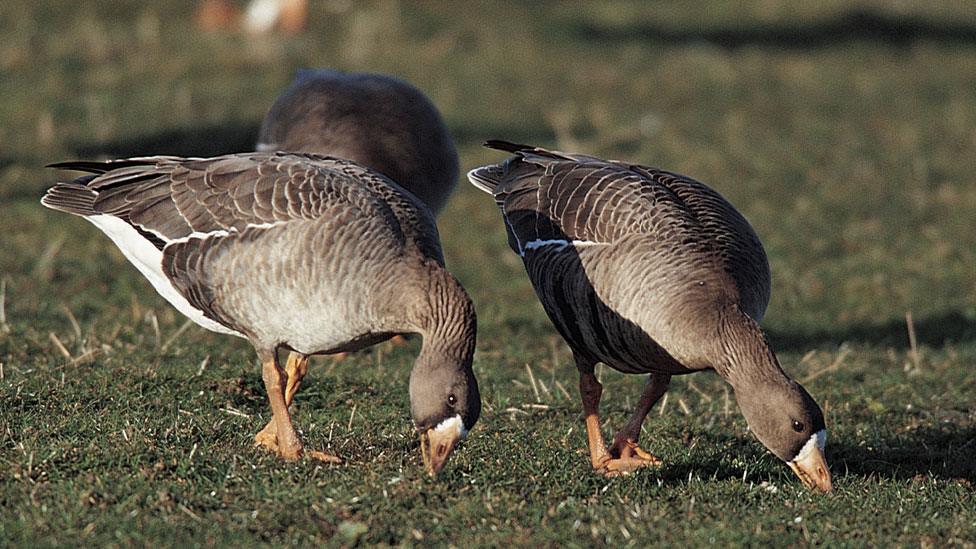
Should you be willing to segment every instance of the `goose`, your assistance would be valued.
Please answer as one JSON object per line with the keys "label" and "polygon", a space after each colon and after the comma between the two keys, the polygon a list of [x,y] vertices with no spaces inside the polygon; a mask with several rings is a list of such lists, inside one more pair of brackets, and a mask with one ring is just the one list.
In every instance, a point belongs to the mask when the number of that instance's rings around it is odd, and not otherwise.
{"label": "goose", "polygon": [[[671,376],[712,369],[731,385],[742,413],[757,439],[790,466],[808,488],[827,492],[833,487],[823,452],[827,433],[822,411],[806,390],[783,371],[759,326],[770,297],[770,271],[762,244],[745,218],[717,192],[691,178],[652,168],[492,139],[485,146],[515,155],[500,164],[478,167],[467,174],[473,186],[491,194],[500,208],[512,250],[520,256],[536,293],[553,324],[571,348],[580,377],[579,383],[592,468],[611,477],[662,462],[637,444],[643,421],[655,402],[667,391]],[[600,428],[599,407],[603,387],[593,373],[597,362],[629,374],[649,374],[634,413],[606,448]]]}
{"label": "goose", "polygon": [[288,150],[324,154],[350,159],[387,176],[415,195],[436,214],[442,209],[456,184],[459,173],[458,155],[450,135],[437,109],[419,89],[395,77],[378,74],[305,69],[298,72],[294,81],[277,99],[263,120],[256,149],[260,151]]}
{"label": "goose", "polygon": [[[420,333],[424,342],[409,377],[410,413],[421,440],[421,453],[427,472],[434,477],[480,416],[480,393],[471,367],[477,330],[473,303],[458,281],[446,270],[435,224],[427,209],[388,178],[348,160],[316,155],[274,152],[233,154],[208,158],[149,157],[104,161],[70,161],[51,165],[89,174],[52,186],[41,199],[44,206],[86,218],[106,234],[163,298],[194,322],[211,331],[248,338],[262,362],[262,375],[273,417],[255,437],[255,443],[290,461],[304,456],[333,463],[340,459],[321,451],[305,451],[287,410],[305,375],[309,356],[358,350],[401,333]],[[282,366],[278,350],[291,351],[287,363]]]}

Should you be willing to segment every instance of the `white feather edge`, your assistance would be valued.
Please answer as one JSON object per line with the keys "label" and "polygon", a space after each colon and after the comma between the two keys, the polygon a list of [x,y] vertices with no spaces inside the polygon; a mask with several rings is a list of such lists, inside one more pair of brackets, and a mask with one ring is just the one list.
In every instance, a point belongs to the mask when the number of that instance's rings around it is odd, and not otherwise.
{"label": "white feather edge", "polygon": [[476,172],[488,166],[482,166],[468,171],[466,175],[470,183],[477,188],[489,194],[493,194],[493,190],[488,186],[480,180],[480,179],[476,174]]}
{"label": "white feather edge", "polygon": [[[523,257],[527,251],[533,250],[547,246],[559,246],[558,251],[562,251],[566,246],[581,247],[592,246],[606,244],[599,242],[584,240],[549,239],[547,240],[539,239],[527,242],[523,246],[516,235],[516,241],[519,248],[519,255]],[[467,172],[467,177],[471,184],[477,188],[489,194],[493,194],[492,188],[483,183],[480,178],[476,173],[485,167],[478,167]],[[502,211],[507,225],[508,223],[507,216]]]}
{"label": "white feather edge", "polygon": [[825,447],[827,434],[826,429],[822,429],[810,437],[810,438],[802,448],[793,461],[804,461],[816,449],[822,452]]}
{"label": "white feather edge", "polygon": [[[110,215],[102,214],[85,217],[110,238],[123,254],[151,284],[158,293],[184,315],[202,327],[211,331],[246,338],[244,334],[231,329],[205,316],[202,311],[192,306],[179,292],[162,271],[162,251],[157,248],[131,225],[121,219]],[[192,238],[201,238],[209,236],[227,235],[228,231],[216,231],[209,233],[195,232],[181,239],[169,240],[160,236],[167,244],[186,241]]]}
{"label": "white feather edge", "polygon": [[539,239],[526,242],[520,255],[524,256],[526,252],[548,246],[558,246],[557,251],[563,251],[566,247],[571,246],[577,248],[592,246],[596,246],[606,244],[600,242],[584,240],[573,240],[571,241],[563,239]]}
{"label": "white feather edge", "polygon": [[456,429],[460,440],[466,438],[468,431],[464,425],[460,414],[448,418],[439,423],[433,430],[437,432],[443,432],[452,429]]}

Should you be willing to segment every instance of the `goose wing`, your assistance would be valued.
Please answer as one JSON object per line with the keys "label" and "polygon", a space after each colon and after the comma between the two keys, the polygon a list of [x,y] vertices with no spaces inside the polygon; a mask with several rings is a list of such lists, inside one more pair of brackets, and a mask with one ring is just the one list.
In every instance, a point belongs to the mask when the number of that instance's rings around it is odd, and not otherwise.
{"label": "goose wing", "polygon": [[344,215],[377,219],[395,246],[416,247],[423,256],[444,264],[434,222],[428,210],[389,179],[349,161],[315,155],[280,153],[246,153],[203,159],[156,156],[101,162],[65,162],[51,166],[90,172],[85,176],[51,187],[41,201],[46,206],[89,218],[105,231],[104,219],[119,221],[138,232],[138,241],[113,238],[124,253],[171,303],[206,328],[224,332],[206,318],[231,329],[236,333],[246,331],[217,309],[205,272],[201,272],[207,251],[271,230],[286,230],[289,222],[334,215],[339,204]]}
{"label": "goose wing", "polygon": [[696,219],[668,187],[620,164],[582,155],[574,155],[492,140],[488,146],[514,152],[515,156],[501,164],[479,168],[469,173],[469,177],[476,186],[492,193],[505,218],[513,249],[520,254],[549,242],[587,244],[611,244],[631,234],[656,234],[667,238],[696,239]]}
{"label": "goose wing", "polygon": [[293,154],[276,152],[235,154],[203,159],[160,156],[98,162],[86,161],[57,163],[51,167],[86,171],[92,174],[51,188],[41,201],[49,207],[85,216],[104,214],[124,220],[138,230],[159,249],[175,241],[210,235],[216,236],[242,232],[248,228],[266,228],[293,220],[317,218],[335,201],[343,200],[360,209],[364,215],[375,215],[387,219],[394,230],[405,240],[415,243],[423,254],[443,262],[434,222],[426,209],[389,179],[349,161],[311,154]]}
{"label": "goose wing", "polygon": [[769,300],[770,276],[767,257],[757,236],[745,218],[724,198],[706,185],[687,177],[649,167],[599,159],[591,156],[570,154],[500,141],[489,141],[487,146],[514,153],[505,163],[477,168],[468,174],[472,183],[493,195],[503,213],[512,249],[524,257],[526,252],[542,247],[586,247],[612,244],[633,236],[644,236],[716,261],[733,279],[738,287],[743,308],[757,320],[761,318]]}

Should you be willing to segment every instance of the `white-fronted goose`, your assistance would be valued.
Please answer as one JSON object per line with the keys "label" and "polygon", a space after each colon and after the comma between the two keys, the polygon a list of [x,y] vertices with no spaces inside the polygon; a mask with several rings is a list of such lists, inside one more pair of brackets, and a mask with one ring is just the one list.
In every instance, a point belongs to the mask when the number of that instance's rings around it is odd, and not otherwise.
{"label": "white-fronted goose", "polygon": [[[537,294],[555,326],[571,348],[578,368],[592,467],[611,475],[660,461],[636,445],[643,421],[653,404],[666,392],[671,376],[712,369],[732,385],[740,407],[752,431],[765,446],[790,465],[807,486],[829,492],[832,482],[823,454],[826,432],[822,411],[804,388],[784,374],[758,325],[770,296],[770,275],[766,255],[756,234],[738,211],[716,192],[691,178],[646,167],[491,140],[486,146],[515,154],[503,163],[474,169],[467,176],[476,187],[492,194],[501,210],[512,249],[520,255]],[[618,432],[609,451],[603,442],[598,413],[602,387],[594,375],[594,365],[600,362],[622,372],[651,375],[629,423]]]}
{"label": "white-fronted goose", "polygon": [[[303,449],[287,409],[305,374],[309,355],[354,351],[401,333],[421,333],[424,344],[411,372],[409,386],[412,419],[421,436],[421,449],[428,472],[435,474],[480,415],[480,394],[471,366],[476,334],[475,310],[466,292],[445,268],[435,224],[428,210],[386,177],[349,161],[309,154],[249,153],[202,159],[152,157],[100,162],[65,162],[53,166],[92,173],[51,187],[41,201],[45,206],[84,217],[104,232],[162,295],[181,312],[208,330],[245,337],[254,345],[263,365],[263,377],[274,417],[255,440],[287,460],[302,457]],[[284,369],[279,363],[278,349],[293,351]],[[321,452],[303,451],[307,456],[329,461],[338,459]]]}
{"label": "white-fronted goose", "polygon": [[257,151],[301,151],[346,158],[384,174],[415,195],[436,214],[443,207],[454,188],[458,177],[458,157],[452,139],[436,107],[415,87],[392,76],[364,73],[347,73],[331,70],[302,70],[269,110],[262,124]]}

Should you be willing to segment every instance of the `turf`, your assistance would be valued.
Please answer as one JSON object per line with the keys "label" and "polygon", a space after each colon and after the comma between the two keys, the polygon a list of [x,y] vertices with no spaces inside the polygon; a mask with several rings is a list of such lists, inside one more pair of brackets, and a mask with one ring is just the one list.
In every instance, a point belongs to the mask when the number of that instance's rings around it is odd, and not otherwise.
{"label": "turf", "polygon": [[[976,181],[976,10],[967,3],[757,2],[468,3],[312,2],[310,31],[300,36],[253,39],[231,32],[203,33],[192,28],[193,1],[63,2],[13,0],[0,4],[0,470],[0,543],[18,546],[363,544],[522,545],[777,544],[973,546],[976,538]],[[464,170],[502,157],[478,146],[485,138],[506,138],[661,166],[709,182],[752,220],[770,255],[775,290],[764,326],[782,363],[824,405],[830,430],[827,451],[836,490],[826,497],[810,493],[750,435],[726,384],[710,373],[678,379],[645,424],[643,440],[666,464],[625,478],[605,479],[589,472],[572,358],[539,307],[489,198],[463,183],[439,221],[448,262],[477,302],[480,332],[475,366],[484,398],[483,418],[436,482],[424,477],[408,411],[405,380],[420,343],[384,344],[339,362],[317,358],[297,402],[299,424],[310,447],[331,449],[347,459],[343,466],[283,463],[252,447],[252,436],[269,417],[256,357],[247,343],[187,326],[93,226],[39,207],[41,191],[60,176],[43,164],[78,157],[156,153],[205,155],[249,149],[265,111],[297,67],[322,66],[396,73],[423,88],[441,108],[459,145]],[[641,379],[604,370],[606,434],[624,421],[639,395]]]}

